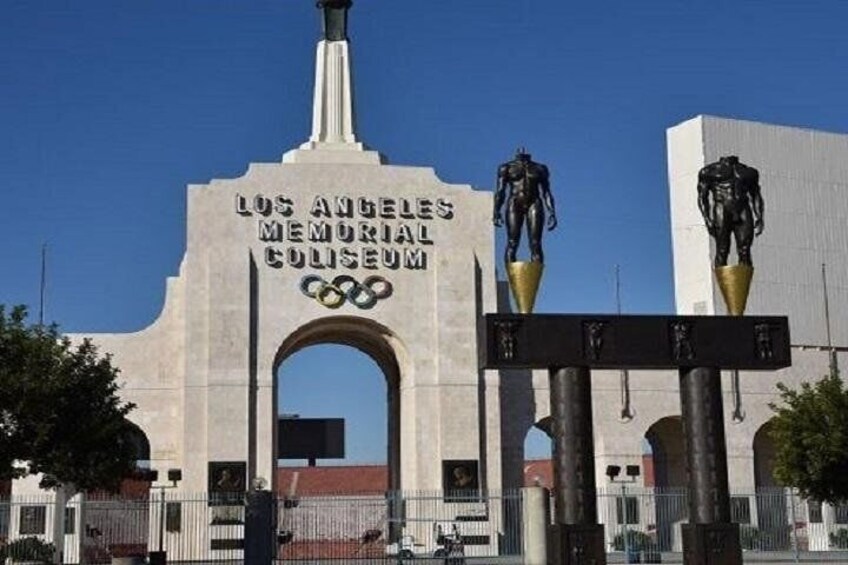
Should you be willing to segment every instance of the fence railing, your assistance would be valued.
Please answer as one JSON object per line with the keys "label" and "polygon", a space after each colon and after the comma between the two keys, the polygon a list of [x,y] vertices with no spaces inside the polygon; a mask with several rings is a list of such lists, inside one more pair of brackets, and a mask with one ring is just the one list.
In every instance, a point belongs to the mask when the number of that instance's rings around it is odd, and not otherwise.
{"label": "fence railing", "polygon": [[[487,563],[506,558],[519,563],[522,550],[522,499],[520,490],[497,493],[452,495],[440,492],[398,492],[350,495],[279,497],[269,527],[274,527],[277,559],[290,561],[324,559],[367,560],[444,557],[451,551],[461,550],[466,557],[483,559]],[[243,499],[153,490],[145,497],[126,499],[77,495],[64,509],[63,551],[66,562],[109,563],[113,557],[128,557],[163,550],[171,561],[243,560],[246,510]],[[793,553],[848,551],[848,506],[832,506],[802,499],[788,489],[759,489],[755,492],[732,492],[731,519],[740,524],[741,543],[744,551]],[[688,519],[687,489],[640,488],[629,486],[600,489],[598,497],[599,521],[604,524],[608,552],[637,551],[646,554],[682,551],[681,527]],[[52,543],[55,506],[49,496],[16,496],[0,500],[0,545],[18,551],[34,551],[32,540],[26,548],[20,538],[33,538]]]}
{"label": "fence railing", "polygon": [[[395,562],[403,558],[440,558],[457,551],[469,558],[483,558],[488,562],[497,562],[496,558],[521,555],[521,492],[517,490],[503,493],[446,494],[439,492],[399,492],[351,495],[278,497],[269,527],[275,532],[277,559],[289,561],[340,560],[387,560]],[[108,563],[115,557],[142,556],[154,551],[166,551],[168,561],[238,561],[244,559],[246,507],[244,499],[203,494],[195,495],[152,490],[148,497],[133,499],[75,496],[66,507],[63,546],[65,562]],[[0,502],[0,537],[13,546],[22,538],[32,538],[52,542],[55,509],[52,496],[15,496]]]}
{"label": "fence railing", "polygon": [[[730,508],[732,521],[740,525],[740,539],[743,550],[753,552],[848,551],[848,506],[832,506],[802,499],[792,489],[774,488],[762,488],[755,491],[731,492]],[[681,526],[688,522],[688,497],[686,488],[641,488],[624,485],[601,489],[598,498],[599,521],[606,525],[607,546],[610,551],[623,551],[626,531],[628,548],[643,547],[648,551],[667,552],[682,552]]]}

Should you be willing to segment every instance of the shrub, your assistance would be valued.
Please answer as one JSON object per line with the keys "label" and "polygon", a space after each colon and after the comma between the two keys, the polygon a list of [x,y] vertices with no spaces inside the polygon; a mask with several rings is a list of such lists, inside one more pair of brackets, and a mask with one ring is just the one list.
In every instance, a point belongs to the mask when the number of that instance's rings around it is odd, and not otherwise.
{"label": "shrub", "polygon": [[[632,551],[654,550],[656,547],[656,543],[651,536],[640,531],[636,530],[629,530],[627,533],[628,548]],[[616,551],[624,551],[624,539],[623,534],[619,533],[613,538],[613,546]]]}
{"label": "shrub", "polygon": [[830,546],[834,549],[848,549],[848,529],[844,528],[841,528],[829,534]]}
{"label": "shrub", "polygon": [[749,550],[758,549],[760,546],[760,540],[761,536],[759,531],[756,527],[749,525],[740,525],[740,545],[743,550]]}
{"label": "shrub", "polygon": [[5,562],[7,558],[14,562],[32,561],[42,563],[51,563],[53,558],[54,548],[53,544],[48,543],[36,537],[27,537],[13,540],[0,549],[0,562]]}

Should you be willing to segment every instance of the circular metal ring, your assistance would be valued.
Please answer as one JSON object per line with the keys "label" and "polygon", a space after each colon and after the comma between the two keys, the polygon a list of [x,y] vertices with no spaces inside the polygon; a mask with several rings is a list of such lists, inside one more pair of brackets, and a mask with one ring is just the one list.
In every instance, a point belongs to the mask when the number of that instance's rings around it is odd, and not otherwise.
{"label": "circular metal ring", "polygon": [[363,282],[362,285],[370,289],[375,295],[376,299],[381,299],[389,297],[393,292],[393,285],[388,280],[381,276],[377,275],[367,277]]}
{"label": "circular metal ring", "polygon": [[[319,276],[315,275],[305,275],[300,282],[300,291],[306,296],[310,298],[316,298],[318,294],[327,284],[325,280]],[[316,283],[319,283],[318,287],[313,290],[309,288]]]}
{"label": "circular metal ring", "polygon": [[352,276],[348,275],[338,275],[333,279],[331,284],[340,288],[343,292],[348,293],[355,287],[359,286],[359,282]]}
{"label": "circular metal ring", "polygon": [[320,276],[315,274],[303,276],[300,283],[300,290],[306,296],[314,299],[320,304],[328,308],[335,309],[341,307],[345,300],[360,309],[370,309],[381,299],[386,298],[393,293],[393,285],[383,277],[378,275],[373,275],[366,278],[363,283],[359,283],[352,275],[336,275],[330,284]]}
{"label": "circular metal ring", "polygon": [[324,284],[316,294],[315,299],[324,306],[334,309],[340,307],[344,302],[347,295],[337,286],[330,284]]}
{"label": "circular metal ring", "polygon": [[[350,303],[361,309],[369,309],[375,305],[377,301],[376,293],[371,289],[363,285],[358,284],[347,293],[347,298]],[[359,297],[365,296],[364,300]]]}

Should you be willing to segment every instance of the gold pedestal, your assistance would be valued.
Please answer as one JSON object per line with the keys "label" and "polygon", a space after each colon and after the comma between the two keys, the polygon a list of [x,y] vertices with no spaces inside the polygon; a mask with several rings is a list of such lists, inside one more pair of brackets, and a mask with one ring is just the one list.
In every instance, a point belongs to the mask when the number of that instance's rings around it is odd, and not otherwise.
{"label": "gold pedestal", "polygon": [[715,275],[729,314],[735,316],[740,316],[744,314],[754,270],[752,266],[746,265],[735,265],[731,266],[714,267]]}
{"label": "gold pedestal", "polygon": [[506,268],[509,282],[512,293],[519,312],[523,314],[527,314],[532,313],[543,270],[543,264],[539,262],[523,262],[517,262],[507,263]]}

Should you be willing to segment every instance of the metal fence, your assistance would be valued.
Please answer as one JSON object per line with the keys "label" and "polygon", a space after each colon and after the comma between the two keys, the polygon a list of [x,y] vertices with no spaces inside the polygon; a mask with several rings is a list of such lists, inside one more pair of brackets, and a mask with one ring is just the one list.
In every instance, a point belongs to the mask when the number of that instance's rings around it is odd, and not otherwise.
{"label": "metal fence", "polygon": [[[751,552],[794,554],[813,552],[835,552],[848,550],[848,505],[832,506],[802,499],[793,490],[780,488],[762,488],[755,491],[732,492],[730,502],[731,520],[740,525],[740,539],[743,551]],[[682,552],[681,526],[688,522],[688,496],[685,488],[642,488],[625,486],[600,490],[598,501],[599,520],[606,525],[607,548],[611,552],[625,551],[625,539],[629,549],[640,548],[646,553]]]}
{"label": "metal fence", "polygon": [[469,557],[492,558],[520,555],[521,496],[519,490],[502,493],[489,493],[485,496],[453,496],[438,492],[397,492],[371,495],[306,497],[284,500],[278,504],[278,523],[282,536],[289,538],[280,548],[279,558],[283,560],[340,559],[348,560],[403,559],[444,558],[453,551]]}
{"label": "metal fence", "polygon": [[[360,561],[396,563],[411,559],[443,560],[452,553],[466,557],[466,563],[521,563],[522,498],[520,491],[459,496],[437,492],[401,492],[354,495],[279,497],[267,527],[273,528],[276,557],[281,561]],[[169,562],[243,561],[244,555],[246,510],[244,500],[155,490],[140,498],[122,499],[77,495],[64,510],[63,552],[66,563],[108,563],[115,557],[141,556],[160,550],[166,551]],[[779,554],[785,559],[820,552],[815,560],[826,561],[848,550],[848,505],[834,507],[800,499],[793,491],[782,489],[762,489],[731,494],[731,518],[740,525],[741,545],[748,556]],[[687,490],[626,487],[601,490],[598,497],[599,520],[605,525],[606,545],[614,560],[626,560],[625,549],[638,554],[641,562],[675,562],[682,549],[681,526],[688,521]],[[53,540],[55,509],[52,496],[16,497],[0,501],[0,546],[29,553],[38,550],[32,537],[47,542]]]}
{"label": "metal fence", "polygon": [[[318,562],[330,560],[398,563],[407,559],[442,559],[457,554],[468,558],[468,563],[520,562],[521,491],[513,492],[455,496],[436,492],[376,493],[372,495],[303,496],[278,498],[268,528],[273,528],[277,560]],[[149,552],[166,551],[168,562],[240,561],[244,560],[246,510],[244,499],[153,490],[146,498],[126,499],[75,496],[66,507],[63,547],[65,563],[109,563],[115,557],[146,556]],[[51,496],[17,497],[0,501],[0,537],[13,548],[26,538],[53,541],[55,506]]]}

